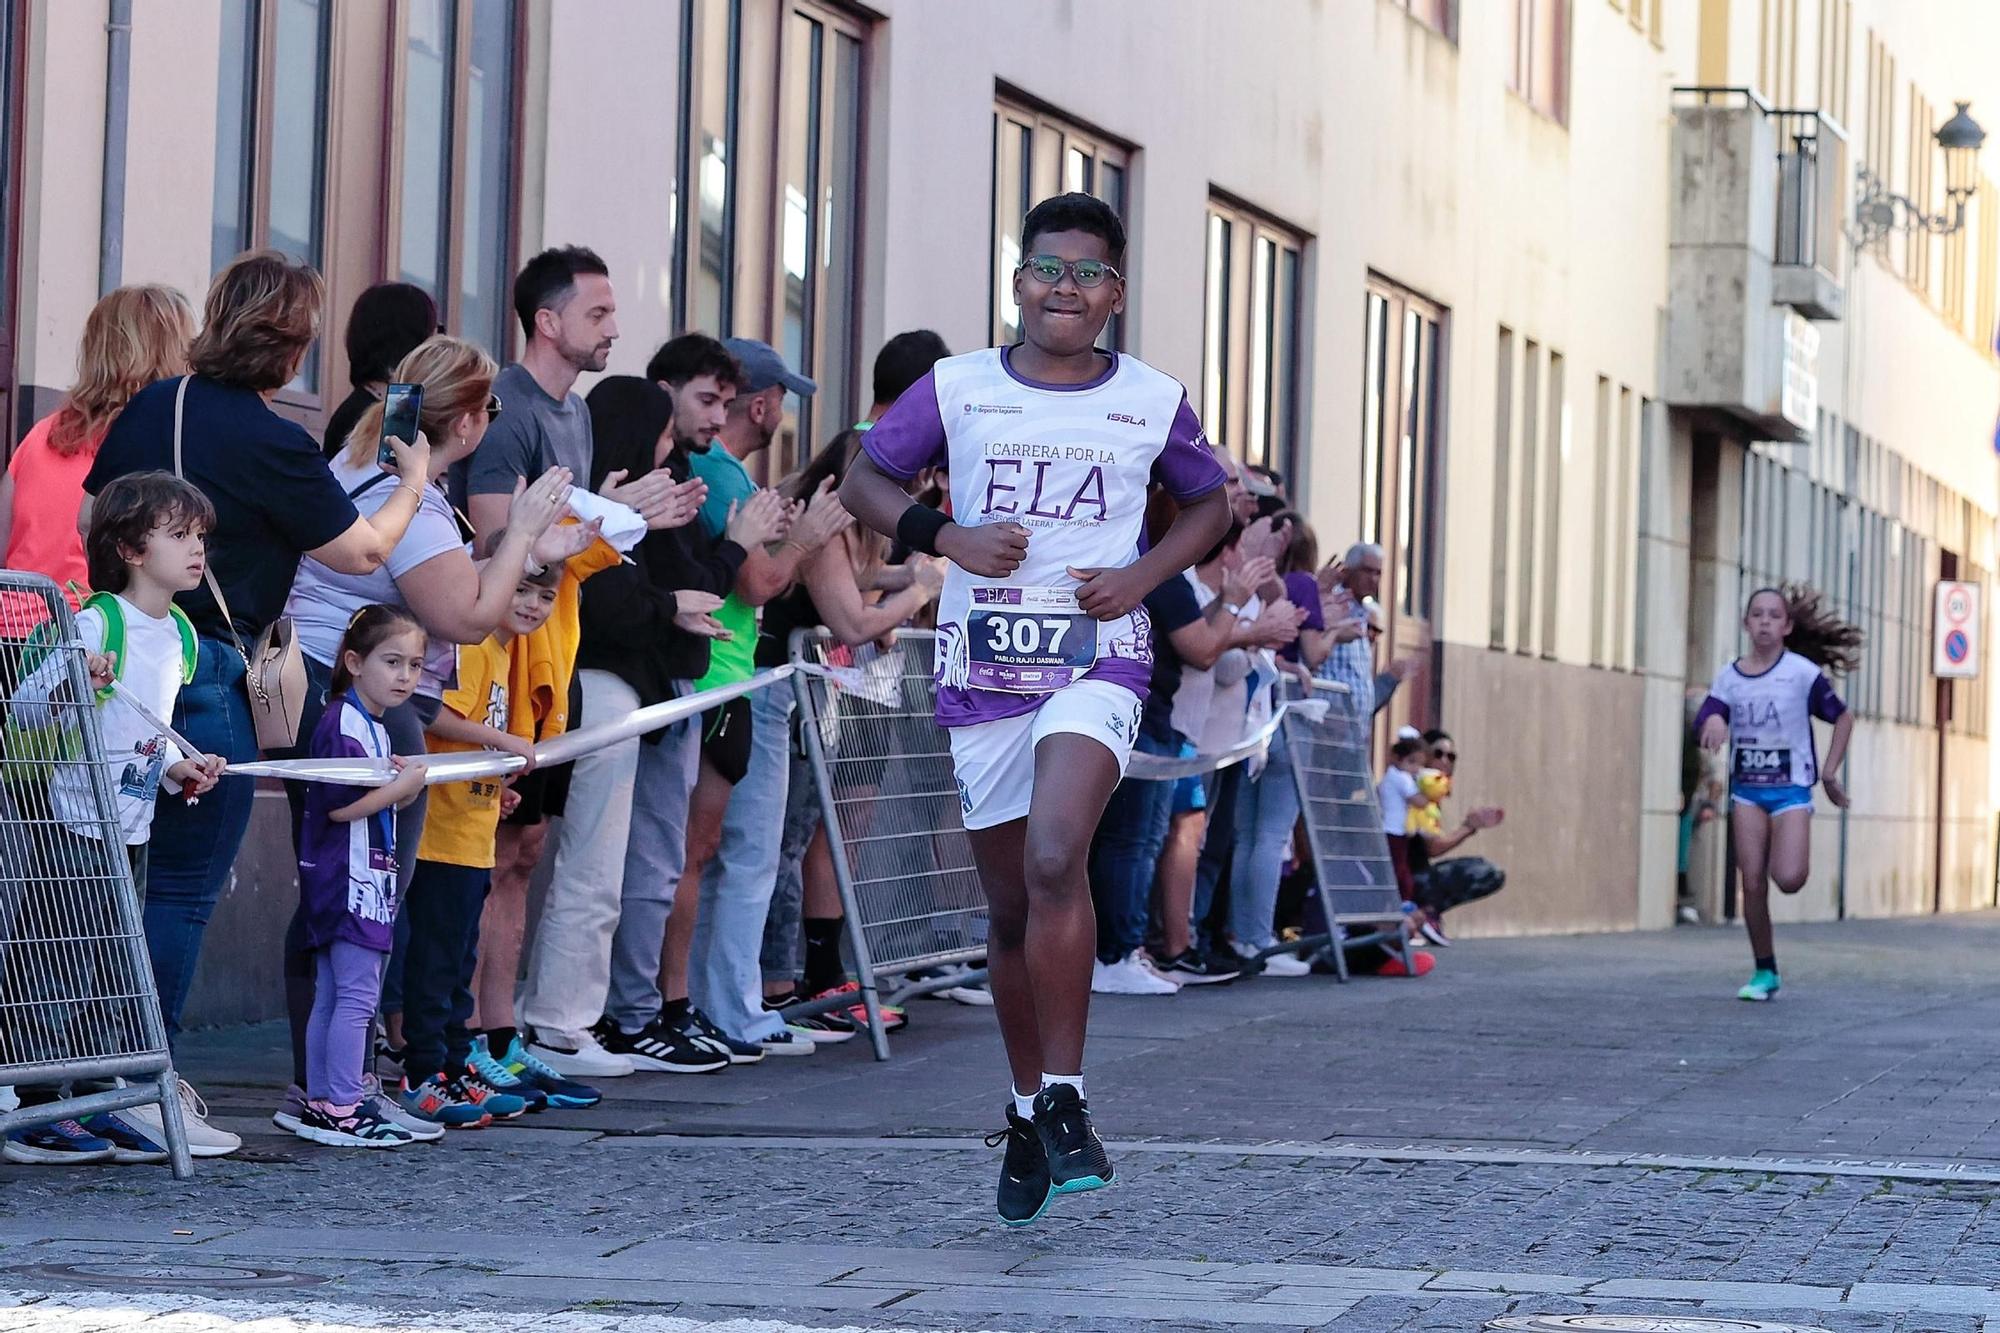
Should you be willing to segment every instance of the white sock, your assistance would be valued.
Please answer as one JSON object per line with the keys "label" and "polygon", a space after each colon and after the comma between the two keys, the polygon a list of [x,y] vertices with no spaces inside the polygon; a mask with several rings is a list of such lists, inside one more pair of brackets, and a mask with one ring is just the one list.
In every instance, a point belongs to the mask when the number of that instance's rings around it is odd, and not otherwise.
{"label": "white sock", "polygon": [[1034,1094],[1024,1095],[1013,1089],[1012,1098],[1016,1115],[1024,1119],[1032,1119],[1034,1112]]}
{"label": "white sock", "polygon": [[1066,1085],[1073,1088],[1077,1091],[1079,1098],[1084,1098],[1084,1080],[1082,1074],[1070,1075],[1061,1075],[1043,1072],[1041,1088],[1045,1089],[1055,1085]]}

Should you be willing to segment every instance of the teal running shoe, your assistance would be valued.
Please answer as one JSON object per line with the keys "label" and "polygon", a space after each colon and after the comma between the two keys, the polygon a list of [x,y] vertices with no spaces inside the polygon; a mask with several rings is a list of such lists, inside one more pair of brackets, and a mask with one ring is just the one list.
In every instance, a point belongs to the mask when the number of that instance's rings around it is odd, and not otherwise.
{"label": "teal running shoe", "polygon": [[521,1079],[491,1054],[486,1036],[482,1034],[472,1039],[466,1070],[479,1084],[495,1092],[509,1094],[522,1099],[530,1113],[544,1110],[551,1103],[547,1093]]}
{"label": "teal running shoe", "polygon": [[596,1106],[602,1101],[602,1093],[595,1087],[566,1078],[535,1056],[517,1034],[499,1063],[512,1075],[545,1094],[550,1106],[560,1109],[584,1109]]}
{"label": "teal running shoe", "polygon": [[1758,969],[1751,978],[1737,993],[1737,998],[1744,1001],[1765,1002],[1775,998],[1781,988],[1781,981],[1778,973],[1774,970]]}

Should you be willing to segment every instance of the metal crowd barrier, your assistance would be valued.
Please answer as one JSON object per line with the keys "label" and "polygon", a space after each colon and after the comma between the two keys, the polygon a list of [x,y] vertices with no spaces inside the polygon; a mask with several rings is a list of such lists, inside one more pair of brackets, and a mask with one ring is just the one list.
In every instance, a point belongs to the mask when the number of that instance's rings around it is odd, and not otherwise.
{"label": "metal crowd barrier", "polygon": [[[1280,946],[1288,952],[1321,948],[1330,955],[1340,982],[1348,979],[1345,949],[1379,944],[1396,949],[1414,977],[1408,925],[1385,837],[1372,768],[1373,715],[1368,700],[1357,699],[1344,684],[1316,679],[1309,697],[1327,702],[1326,714],[1316,722],[1294,709],[1285,715],[1282,728],[1314,861],[1316,890],[1329,930]],[[1349,926],[1375,927],[1360,934],[1346,933]],[[1286,685],[1291,698],[1300,697],[1296,685]]]}
{"label": "metal crowd barrier", "polygon": [[[795,631],[790,644],[801,731],[814,773],[832,860],[846,915],[849,944],[877,1059],[890,1054],[880,1006],[983,979],[988,919],[985,898],[966,835],[947,734],[934,721],[933,631],[898,630],[886,649],[870,644],[852,650],[819,629]],[[787,1009],[794,1017],[836,1006],[833,1001]]]}
{"label": "metal crowd barrier", "polygon": [[142,928],[140,907],[113,797],[120,783],[147,776],[131,755],[111,756],[104,749],[83,651],[69,606],[53,582],[39,575],[0,570],[0,819],[0,1086],[63,1089],[56,1100],[0,1112],[0,1136],[24,1127],[150,1104],[159,1104],[173,1173],[183,1180],[193,1175],[177,1086]]}

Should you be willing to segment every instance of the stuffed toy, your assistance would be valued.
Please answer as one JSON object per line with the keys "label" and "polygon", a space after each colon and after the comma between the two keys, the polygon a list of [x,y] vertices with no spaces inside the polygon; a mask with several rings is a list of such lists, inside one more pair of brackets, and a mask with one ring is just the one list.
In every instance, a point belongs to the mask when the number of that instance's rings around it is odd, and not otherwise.
{"label": "stuffed toy", "polygon": [[1427,835],[1443,836],[1443,825],[1441,803],[1451,792],[1451,779],[1436,769],[1424,769],[1418,777],[1419,791],[1430,801],[1428,805],[1410,808],[1407,817],[1406,828],[1408,836]]}

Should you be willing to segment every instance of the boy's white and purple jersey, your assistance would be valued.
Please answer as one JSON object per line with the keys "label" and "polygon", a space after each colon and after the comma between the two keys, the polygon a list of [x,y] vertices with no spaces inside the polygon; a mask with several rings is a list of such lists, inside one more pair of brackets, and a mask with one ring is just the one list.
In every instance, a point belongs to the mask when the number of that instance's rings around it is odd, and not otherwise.
{"label": "boy's white and purple jersey", "polygon": [[1772,667],[1757,675],[1746,674],[1735,661],[1720,671],[1695,719],[1697,734],[1711,716],[1729,720],[1731,744],[1731,782],[1733,788],[1814,787],[1819,778],[1812,718],[1834,723],[1847,709],[1823,671],[1806,657],[1786,651]]}
{"label": "boy's white and purple jersey", "polygon": [[1132,357],[1113,353],[1110,369],[1088,384],[1058,385],[1032,382],[1012,369],[1008,349],[996,348],[943,359],[895,403],[863,437],[863,448],[881,471],[906,481],[926,467],[945,467],[950,477],[953,518],[963,526],[1015,521],[1031,532],[1025,560],[1008,579],[982,579],[952,565],[947,572],[938,608],[938,722],[951,728],[1031,713],[1047,695],[1082,678],[1114,683],[1145,699],[1153,655],[1144,608],[1116,620],[1096,622],[1078,609],[1069,568],[1118,568],[1140,555],[1149,485],[1156,481],[1178,500],[1189,501],[1221,486],[1225,479],[1179,381]]}

